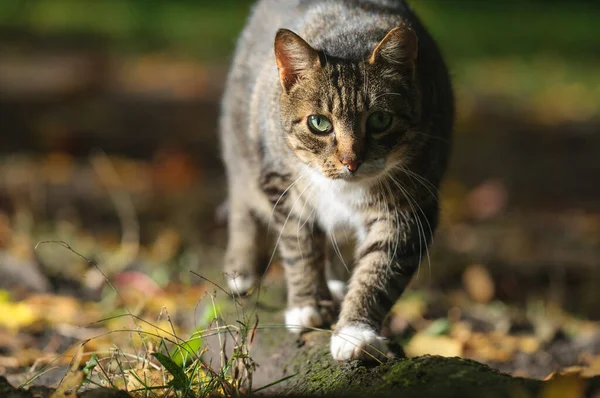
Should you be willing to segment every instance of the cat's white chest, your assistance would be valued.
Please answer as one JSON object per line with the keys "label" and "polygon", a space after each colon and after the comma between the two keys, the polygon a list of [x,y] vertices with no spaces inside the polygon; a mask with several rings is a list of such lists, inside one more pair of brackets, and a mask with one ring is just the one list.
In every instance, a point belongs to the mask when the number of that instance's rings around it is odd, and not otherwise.
{"label": "cat's white chest", "polygon": [[315,220],[317,224],[327,232],[334,232],[340,229],[346,229],[347,233],[351,231],[357,233],[359,237],[363,234],[363,219],[361,214],[360,207],[364,200],[365,194],[364,188],[356,184],[349,184],[345,182],[319,178],[313,182],[317,187],[315,190],[316,194],[312,197],[316,215]]}

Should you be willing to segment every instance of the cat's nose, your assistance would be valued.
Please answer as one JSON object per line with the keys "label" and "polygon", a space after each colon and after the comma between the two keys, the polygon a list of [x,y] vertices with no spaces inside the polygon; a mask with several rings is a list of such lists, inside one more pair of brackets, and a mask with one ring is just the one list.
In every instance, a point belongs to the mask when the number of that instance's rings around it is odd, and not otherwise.
{"label": "cat's nose", "polygon": [[352,173],[355,173],[358,169],[361,163],[360,161],[353,159],[342,159],[341,162],[344,166],[345,164],[346,169]]}

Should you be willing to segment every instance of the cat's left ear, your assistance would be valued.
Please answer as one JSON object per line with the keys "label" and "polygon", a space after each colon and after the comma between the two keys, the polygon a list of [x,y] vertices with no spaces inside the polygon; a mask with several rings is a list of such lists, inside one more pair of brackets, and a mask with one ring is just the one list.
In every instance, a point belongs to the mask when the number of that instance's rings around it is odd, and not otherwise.
{"label": "cat's left ear", "polygon": [[417,58],[418,50],[418,40],[415,31],[408,27],[400,26],[392,29],[386,35],[377,45],[374,49],[368,63],[373,64],[379,62],[385,62],[395,66],[399,66],[407,73],[414,77],[415,73],[415,62]]}
{"label": "cat's left ear", "polygon": [[279,29],[276,34],[274,46],[275,55],[281,83],[284,90],[288,92],[297,81],[309,70],[319,65],[320,61],[318,52],[314,49],[299,36],[290,30],[284,29]]}

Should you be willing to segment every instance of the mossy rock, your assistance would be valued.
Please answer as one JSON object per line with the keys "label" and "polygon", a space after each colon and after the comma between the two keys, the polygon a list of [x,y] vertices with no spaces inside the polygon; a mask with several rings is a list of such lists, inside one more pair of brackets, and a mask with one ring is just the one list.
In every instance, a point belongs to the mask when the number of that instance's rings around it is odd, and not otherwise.
{"label": "mossy rock", "polygon": [[[551,382],[514,377],[499,372],[485,365],[469,359],[432,356],[409,358],[399,357],[382,364],[370,364],[362,362],[336,363],[332,358],[329,351],[330,331],[314,331],[298,337],[291,334],[283,326],[283,312],[285,304],[285,290],[275,282],[258,294],[243,300],[246,314],[252,312],[258,316],[259,324],[250,352],[257,365],[254,375],[254,389],[279,380],[283,381],[262,391],[261,394],[283,396],[347,396],[366,397],[439,398],[530,398],[562,396],[558,395],[548,395],[549,390],[557,386]],[[600,378],[585,380],[579,379],[580,387],[585,391],[576,397],[592,397],[600,386]],[[230,323],[240,311],[222,306]]]}
{"label": "mossy rock", "polygon": [[326,360],[328,353],[325,348],[320,355],[313,354],[310,363],[297,364],[298,375],[286,386],[278,391],[278,394],[287,395],[291,394],[305,396],[325,395],[380,396],[397,396],[405,398],[418,397],[434,398],[439,397],[473,397],[482,398],[523,397],[536,397],[542,386],[542,381],[513,377],[503,374],[475,361],[458,358],[447,358],[436,356],[427,356],[412,358],[393,359],[383,364],[371,365],[355,361],[343,364],[334,364]]}

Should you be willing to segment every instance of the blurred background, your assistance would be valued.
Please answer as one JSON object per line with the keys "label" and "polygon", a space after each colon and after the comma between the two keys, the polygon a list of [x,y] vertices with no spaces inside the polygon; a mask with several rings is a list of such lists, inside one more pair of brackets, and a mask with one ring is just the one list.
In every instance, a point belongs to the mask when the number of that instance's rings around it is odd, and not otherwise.
{"label": "blurred background", "polygon": [[[226,234],[216,210],[225,196],[223,168],[220,162],[216,128],[221,93],[233,47],[250,9],[251,1],[149,0],[3,0],[0,4],[0,289],[0,326],[9,332],[1,341],[0,371],[10,373],[31,365],[32,359],[19,354],[18,347],[46,353],[63,351],[73,339],[86,337],[65,332],[64,325],[91,323],[126,303],[156,320],[164,305],[178,314],[177,327],[184,331],[194,328],[188,316],[206,290],[191,270],[218,279]],[[411,0],[411,4],[441,46],[450,68],[456,93],[457,115],[452,161],[442,194],[443,221],[431,251],[389,332],[409,340],[425,328],[428,336],[441,336],[441,350],[482,360],[513,373],[542,377],[562,367],[589,363],[580,353],[600,353],[595,321],[600,319],[600,59],[600,3],[593,1],[517,1]],[[62,240],[86,259],[56,244],[35,244],[51,240]],[[476,333],[488,343],[487,350],[471,343]],[[108,277],[123,296],[116,298],[103,277]],[[455,327],[462,323],[470,332],[466,340]],[[528,335],[530,346],[513,336]],[[503,336],[497,341],[490,337],[490,330]],[[82,311],[82,302],[96,303]]]}

